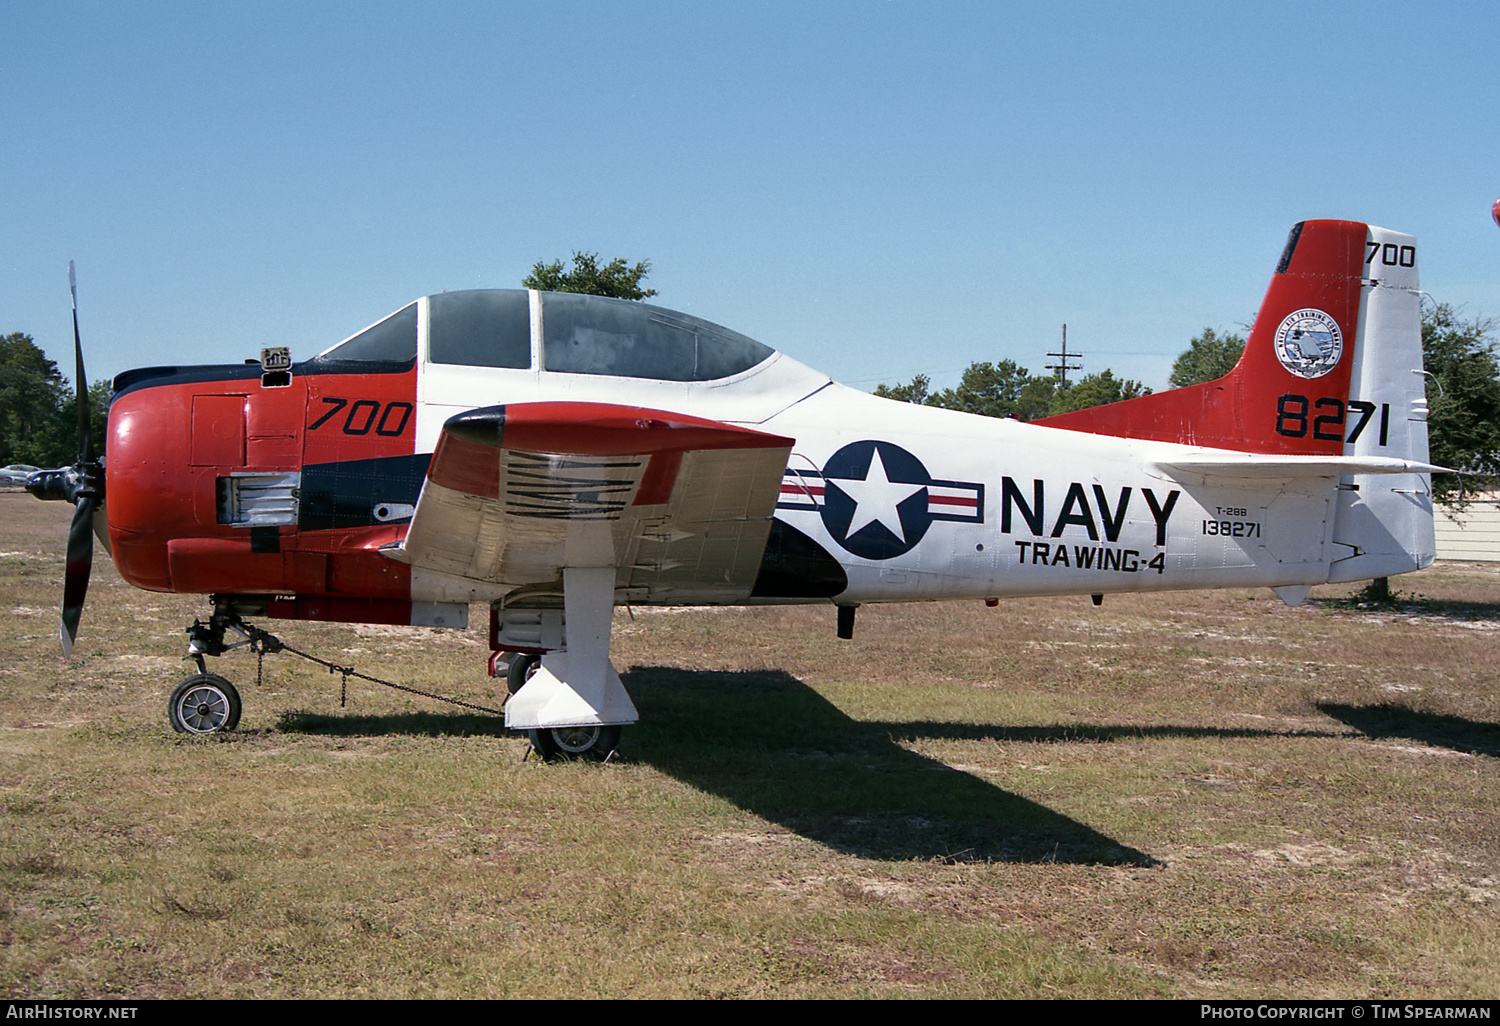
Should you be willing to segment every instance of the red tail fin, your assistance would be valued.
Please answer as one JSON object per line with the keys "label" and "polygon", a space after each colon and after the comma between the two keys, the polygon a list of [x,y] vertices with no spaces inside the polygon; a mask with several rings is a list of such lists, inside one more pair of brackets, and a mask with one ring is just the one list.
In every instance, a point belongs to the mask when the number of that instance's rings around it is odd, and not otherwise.
{"label": "red tail fin", "polygon": [[1354,363],[1368,227],[1358,222],[1319,220],[1298,223],[1291,233],[1238,365],[1226,377],[1206,383],[1048,418],[1037,423],[1073,430],[1262,453],[1334,455],[1344,452],[1344,414]]}

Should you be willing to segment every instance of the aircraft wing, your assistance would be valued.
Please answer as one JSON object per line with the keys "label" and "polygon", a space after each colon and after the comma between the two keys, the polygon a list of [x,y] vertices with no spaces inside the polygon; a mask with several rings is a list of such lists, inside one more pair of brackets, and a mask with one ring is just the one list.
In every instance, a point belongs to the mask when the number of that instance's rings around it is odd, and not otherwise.
{"label": "aircraft wing", "polygon": [[480,408],[452,417],[444,424],[405,541],[381,551],[418,569],[492,586],[503,592],[560,589],[563,568],[615,567],[617,595],[637,602],[732,603],[747,599],[759,570],[792,439],[696,417],[620,405],[582,402],[535,402]]}

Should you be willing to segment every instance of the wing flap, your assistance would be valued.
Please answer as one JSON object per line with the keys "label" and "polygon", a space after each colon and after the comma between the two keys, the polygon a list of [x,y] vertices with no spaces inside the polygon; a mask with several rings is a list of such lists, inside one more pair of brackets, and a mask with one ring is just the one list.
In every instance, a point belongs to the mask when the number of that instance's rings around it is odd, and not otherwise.
{"label": "wing flap", "polygon": [[785,450],[755,449],[685,453],[678,474],[679,486],[661,513],[638,520],[626,580],[632,596],[643,593],[652,599],[685,602],[710,602],[729,585],[747,595],[758,573],[790,446]]}

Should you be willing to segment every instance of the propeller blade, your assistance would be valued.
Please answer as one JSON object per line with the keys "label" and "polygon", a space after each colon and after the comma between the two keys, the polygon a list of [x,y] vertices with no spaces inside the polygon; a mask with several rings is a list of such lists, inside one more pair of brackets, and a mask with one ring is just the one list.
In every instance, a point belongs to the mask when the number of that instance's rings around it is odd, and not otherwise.
{"label": "propeller blade", "polygon": [[68,534],[62,617],[60,637],[64,655],[69,656],[76,638],[91,571],[93,547],[93,521],[98,499],[91,491],[79,496]]}
{"label": "propeller blade", "polygon": [[79,458],[73,466],[31,474],[26,483],[26,490],[40,499],[69,501],[75,503],[75,512],[68,532],[62,616],[59,635],[64,656],[70,655],[77,635],[91,572],[94,536],[104,507],[104,469],[95,454],[77,308],[76,273],[74,263],[69,260],[69,277],[75,341],[77,411],[79,438]]}
{"label": "propeller blade", "polygon": [[75,378],[79,444],[79,462],[87,464],[94,462],[94,452],[91,427],[91,420],[88,405],[88,388],[84,365],[77,309],[76,276],[74,262],[69,260],[69,277],[75,345],[76,374]]}

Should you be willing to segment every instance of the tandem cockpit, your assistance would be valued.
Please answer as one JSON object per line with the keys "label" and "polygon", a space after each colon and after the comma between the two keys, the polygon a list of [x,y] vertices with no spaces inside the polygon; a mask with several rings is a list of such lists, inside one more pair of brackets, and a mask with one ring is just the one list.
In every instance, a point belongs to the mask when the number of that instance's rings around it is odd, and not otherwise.
{"label": "tandem cockpit", "polygon": [[543,400],[619,401],[622,379],[628,379],[633,404],[692,413],[732,423],[759,424],[830,383],[829,379],[750,337],[694,316],[637,302],[589,295],[518,290],[462,290],[423,297],[302,365],[306,374],[361,365],[369,371],[417,368],[418,452],[430,446],[447,415],[498,403]]}

